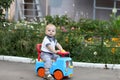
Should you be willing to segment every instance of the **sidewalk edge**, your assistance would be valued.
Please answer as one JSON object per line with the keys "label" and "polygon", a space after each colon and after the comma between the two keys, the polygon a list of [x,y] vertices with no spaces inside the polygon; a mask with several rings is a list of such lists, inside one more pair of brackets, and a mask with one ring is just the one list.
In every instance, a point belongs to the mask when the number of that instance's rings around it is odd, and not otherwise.
{"label": "sidewalk edge", "polygon": [[[120,69],[120,64],[106,64],[96,63],[92,63],[78,62],[74,62],[73,60],[73,66],[76,67],[82,67],[95,68],[102,68],[115,69]],[[0,60],[7,61],[17,62],[28,63],[35,63],[36,60],[31,58],[21,57],[12,56],[8,56],[0,55]]]}

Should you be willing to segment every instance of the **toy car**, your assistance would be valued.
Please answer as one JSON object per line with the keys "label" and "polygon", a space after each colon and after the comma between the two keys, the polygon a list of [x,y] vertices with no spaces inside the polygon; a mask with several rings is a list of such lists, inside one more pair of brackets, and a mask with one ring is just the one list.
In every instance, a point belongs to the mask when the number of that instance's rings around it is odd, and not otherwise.
{"label": "toy car", "polygon": [[[52,67],[50,69],[50,73],[55,79],[56,80],[64,80],[62,79],[66,77],[71,78],[73,75],[73,68],[72,59],[69,57],[64,56],[69,54],[69,52],[58,52],[59,56],[60,55],[62,56],[56,59],[58,60],[54,61],[53,62]],[[35,68],[37,75],[43,78],[44,78],[45,74],[44,63],[40,58],[40,55],[41,51],[40,50],[41,44],[37,44],[36,48],[38,53],[38,59],[36,61]]]}

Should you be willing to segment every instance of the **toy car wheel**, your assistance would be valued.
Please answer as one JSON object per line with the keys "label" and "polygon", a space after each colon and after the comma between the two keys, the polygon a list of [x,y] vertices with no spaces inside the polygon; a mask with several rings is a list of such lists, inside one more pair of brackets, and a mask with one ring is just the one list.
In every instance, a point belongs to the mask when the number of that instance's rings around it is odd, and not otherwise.
{"label": "toy car wheel", "polygon": [[43,68],[39,68],[38,71],[38,76],[43,78],[45,75],[45,69]]}
{"label": "toy car wheel", "polygon": [[55,76],[53,77],[57,80],[62,80],[63,79],[63,75],[62,71],[58,70],[56,70],[53,75]]}

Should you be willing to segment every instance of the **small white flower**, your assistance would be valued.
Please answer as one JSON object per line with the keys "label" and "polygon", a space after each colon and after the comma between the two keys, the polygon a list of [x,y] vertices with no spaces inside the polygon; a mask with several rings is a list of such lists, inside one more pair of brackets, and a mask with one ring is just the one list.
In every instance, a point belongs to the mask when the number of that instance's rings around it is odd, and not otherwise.
{"label": "small white flower", "polygon": [[3,26],[5,27],[6,25],[4,22]]}
{"label": "small white flower", "polygon": [[14,28],[15,29],[17,29],[16,24]]}
{"label": "small white flower", "polygon": [[86,48],[88,46],[86,42],[85,45]]}
{"label": "small white flower", "polygon": [[44,26],[46,24],[42,23],[41,22],[41,26]]}
{"label": "small white flower", "polygon": [[37,31],[41,30],[37,28]]}
{"label": "small white flower", "polygon": [[97,54],[96,50],[93,54],[96,55],[97,55]]}
{"label": "small white flower", "polygon": [[107,45],[106,41],[105,43],[104,41],[104,45]]}
{"label": "small white flower", "polygon": [[115,8],[113,8],[112,12],[115,13],[117,13],[117,9]]}
{"label": "small white flower", "polygon": [[13,31],[9,29],[8,31],[12,32],[10,31]]}
{"label": "small white flower", "polygon": [[31,26],[30,25],[31,29],[35,28],[32,26]]}

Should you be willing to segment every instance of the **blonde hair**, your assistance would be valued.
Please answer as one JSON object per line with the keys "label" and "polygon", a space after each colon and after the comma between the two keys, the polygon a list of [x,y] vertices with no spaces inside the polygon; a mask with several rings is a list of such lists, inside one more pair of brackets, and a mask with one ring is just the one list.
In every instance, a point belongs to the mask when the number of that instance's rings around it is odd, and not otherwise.
{"label": "blonde hair", "polygon": [[48,24],[46,27],[46,29],[50,27],[54,27],[56,30],[56,26],[53,24]]}

